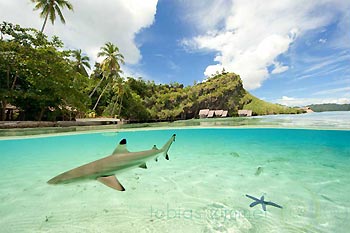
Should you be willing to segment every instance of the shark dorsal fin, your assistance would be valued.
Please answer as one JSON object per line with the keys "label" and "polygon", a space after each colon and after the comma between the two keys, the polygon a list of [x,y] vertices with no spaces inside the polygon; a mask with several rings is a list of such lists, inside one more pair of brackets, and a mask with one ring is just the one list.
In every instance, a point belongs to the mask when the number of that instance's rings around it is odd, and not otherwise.
{"label": "shark dorsal fin", "polygon": [[126,142],[127,144],[126,139],[122,139],[116,148],[113,152],[113,154],[128,153],[130,152],[127,149],[126,144]]}
{"label": "shark dorsal fin", "polygon": [[155,145],[151,148],[154,150],[158,150],[157,146]]}

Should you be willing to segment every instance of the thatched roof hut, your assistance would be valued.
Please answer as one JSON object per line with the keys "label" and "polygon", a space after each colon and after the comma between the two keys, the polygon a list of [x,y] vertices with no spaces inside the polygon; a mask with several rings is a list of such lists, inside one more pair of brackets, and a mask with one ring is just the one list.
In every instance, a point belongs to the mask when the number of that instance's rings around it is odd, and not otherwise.
{"label": "thatched roof hut", "polygon": [[223,110],[215,110],[215,116],[221,117],[223,112]]}
{"label": "thatched roof hut", "polygon": [[201,109],[199,112],[199,117],[202,118],[206,118],[207,117],[209,113],[209,109]]}
{"label": "thatched roof hut", "polygon": [[210,118],[214,117],[215,111],[214,110],[210,110],[207,117]]}
{"label": "thatched roof hut", "polygon": [[252,110],[238,110],[238,115],[241,117],[248,117],[252,116]]}

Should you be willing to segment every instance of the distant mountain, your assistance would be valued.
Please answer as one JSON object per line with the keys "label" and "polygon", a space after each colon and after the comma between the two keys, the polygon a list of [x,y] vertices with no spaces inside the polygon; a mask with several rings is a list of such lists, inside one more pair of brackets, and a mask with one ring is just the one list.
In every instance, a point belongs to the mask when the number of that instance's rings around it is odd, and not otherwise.
{"label": "distant mountain", "polygon": [[308,105],[308,107],[309,107],[315,112],[333,111],[350,111],[350,104],[334,104],[329,103],[325,104],[320,104]]}

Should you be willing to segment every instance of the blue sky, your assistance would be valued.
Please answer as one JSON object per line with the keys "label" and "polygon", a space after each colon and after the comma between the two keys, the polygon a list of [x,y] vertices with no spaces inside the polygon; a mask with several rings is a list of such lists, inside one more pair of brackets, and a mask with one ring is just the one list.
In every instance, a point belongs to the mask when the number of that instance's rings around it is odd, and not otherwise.
{"label": "blue sky", "polygon": [[[350,28],[344,31],[344,17],[350,18],[338,8],[329,9],[329,4],[317,6],[310,6],[310,15],[314,14],[314,16],[305,17],[305,24],[315,21],[314,25],[307,25],[305,29],[295,29],[303,32],[297,32],[287,43],[287,48],[282,47],[272,54],[263,64],[269,73],[264,78],[248,80],[241,74],[243,81],[254,83],[245,85],[252,94],[269,101],[292,105],[300,105],[312,103],[334,102],[339,103],[349,103],[350,94]],[[130,68],[158,82],[170,82],[174,81],[190,85],[195,81],[201,81],[206,78],[204,74],[207,67],[211,65],[220,64],[227,70],[238,72],[213,59],[221,53],[220,49],[211,49],[210,46],[199,48],[184,45],[184,41],[189,41],[199,35],[205,35],[206,29],[196,25],[196,19],[189,19],[190,12],[186,12],[183,1],[163,1],[158,2],[155,20],[151,27],[143,30],[136,35],[136,41],[141,45],[140,50],[143,57],[141,63]],[[218,30],[225,33],[225,17],[218,26],[207,30]],[[274,35],[283,36],[283,31],[277,25],[276,31],[272,30],[265,36]],[[281,64],[287,70],[281,73],[273,71],[276,66],[273,62]],[[322,14],[329,10],[334,11],[332,15],[328,16],[324,19],[314,19],[322,18]],[[225,63],[229,65],[234,63],[235,57],[230,61]],[[251,44],[250,47],[259,46],[260,41],[256,41],[257,45]],[[216,4],[207,6],[216,9]],[[219,5],[226,6],[221,1]],[[253,32],[246,35],[255,35]],[[251,51],[251,55],[257,54]],[[196,7],[194,3],[191,7]],[[245,30],[243,25],[241,30]],[[267,47],[272,46],[267,43]],[[294,30],[291,26],[290,31]]]}
{"label": "blue sky", "polygon": [[[124,75],[140,76],[146,79],[161,83],[179,82],[188,85],[205,80],[209,76],[224,67],[228,71],[235,72],[241,76],[245,88],[258,97],[271,102],[289,105],[304,105],[312,103],[350,103],[350,0],[268,0],[264,1],[256,0],[135,0],[105,0],[103,5],[93,0],[85,0],[83,6],[79,0],[70,0],[74,7],[74,12],[63,11],[67,22],[65,26],[58,21],[54,25],[48,24],[44,32],[49,35],[58,35],[69,49],[80,48],[89,56],[92,62],[98,60],[96,56],[100,48],[105,42],[110,41],[118,45],[127,62],[124,68]],[[20,24],[26,27],[40,28],[42,23],[30,0],[0,0],[0,21],[7,21]]]}
{"label": "blue sky", "polygon": [[181,9],[178,3],[175,2],[162,0],[158,1],[157,12],[155,16],[155,20],[151,27],[145,29],[136,35],[136,43],[140,45],[140,49],[142,56],[142,62],[131,66],[129,68],[137,73],[143,74],[148,79],[153,80],[158,83],[163,83],[178,82],[187,85],[193,85],[194,81],[202,81],[206,78],[203,73],[206,66],[210,65],[216,52],[194,52],[188,51],[180,42],[185,38],[190,37],[195,35],[193,31],[195,29],[193,25],[189,25],[186,21],[181,18]]}

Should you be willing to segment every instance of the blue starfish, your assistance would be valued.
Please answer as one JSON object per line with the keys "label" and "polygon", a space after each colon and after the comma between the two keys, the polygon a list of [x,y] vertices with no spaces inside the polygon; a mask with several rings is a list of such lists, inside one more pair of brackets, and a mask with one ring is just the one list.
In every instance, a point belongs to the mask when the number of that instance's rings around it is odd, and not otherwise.
{"label": "blue starfish", "polygon": [[266,206],[269,205],[279,208],[283,208],[283,207],[275,203],[267,201],[264,200],[264,195],[259,199],[252,196],[246,194],[246,198],[247,197],[254,200],[255,201],[250,204],[250,207],[253,207],[259,204],[263,205],[262,206],[262,208],[265,212],[266,210]]}

